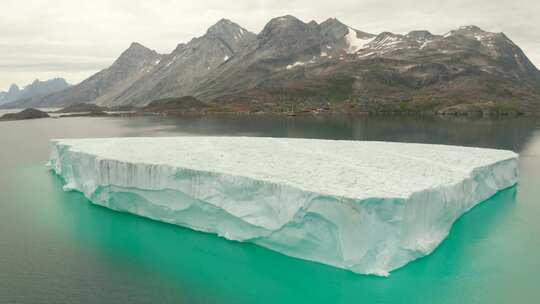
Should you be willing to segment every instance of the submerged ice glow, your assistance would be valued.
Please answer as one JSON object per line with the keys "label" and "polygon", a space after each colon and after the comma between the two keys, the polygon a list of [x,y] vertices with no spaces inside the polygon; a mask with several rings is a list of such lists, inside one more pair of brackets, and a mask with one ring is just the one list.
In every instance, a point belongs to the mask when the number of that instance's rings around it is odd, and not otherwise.
{"label": "submerged ice glow", "polygon": [[231,240],[251,242],[291,256],[323,263],[361,273],[383,275],[433,251],[447,235],[454,221],[473,206],[517,182],[517,155],[509,151],[451,146],[400,143],[236,137],[176,137],[172,138],[130,138],[53,140],[51,146],[50,166],[66,182],[65,189],[81,191],[92,202],[109,208],[216,234]]}

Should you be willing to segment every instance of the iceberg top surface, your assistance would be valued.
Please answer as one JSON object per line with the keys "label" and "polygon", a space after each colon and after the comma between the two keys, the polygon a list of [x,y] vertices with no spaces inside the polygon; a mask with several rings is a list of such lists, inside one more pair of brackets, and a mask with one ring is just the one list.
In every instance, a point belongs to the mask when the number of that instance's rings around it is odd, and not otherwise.
{"label": "iceberg top surface", "polygon": [[356,199],[373,198],[407,198],[413,193],[427,189],[457,183],[468,177],[475,168],[488,166],[500,161],[517,158],[517,154],[512,151],[441,145],[383,142],[254,137],[156,137],[149,138],[58,139],[51,142],[68,147],[70,151],[93,155],[100,159],[151,165],[164,165],[182,169],[188,169],[244,177],[274,183],[285,184],[311,192]]}

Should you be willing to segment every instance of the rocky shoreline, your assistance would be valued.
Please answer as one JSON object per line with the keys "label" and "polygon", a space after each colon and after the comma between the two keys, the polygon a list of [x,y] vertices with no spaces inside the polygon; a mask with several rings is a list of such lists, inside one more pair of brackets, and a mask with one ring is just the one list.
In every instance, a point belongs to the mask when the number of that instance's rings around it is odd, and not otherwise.
{"label": "rocky shoreline", "polygon": [[431,116],[454,117],[507,117],[530,116],[540,116],[540,112],[523,112],[510,108],[505,108],[491,102],[450,105],[437,110],[429,110],[425,111],[405,109],[398,110],[394,109],[378,109],[372,110],[359,108],[345,104],[337,105],[306,106],[296,109],[292,105],[290,111],[286,111],[289,104],[281,105],[275,110],[250,109],[237,104],[221,105],[206,103],[190,96],[157,100],[144,107],[134,107],[130,106],[118,107],[105,107],[86,103],[71,105],[59,110],[47,112],[31,108],[26,109],[17,113],[9,113],[0,117],[0,121],[25,120],[29,119],[50,118],[85,117],[125,117],[148,116],[173,117],[190,116],[225,115],[258,115],[287,116],[291,117],[300,116],[304,117],[311,116],[354,115],[379,116]]}

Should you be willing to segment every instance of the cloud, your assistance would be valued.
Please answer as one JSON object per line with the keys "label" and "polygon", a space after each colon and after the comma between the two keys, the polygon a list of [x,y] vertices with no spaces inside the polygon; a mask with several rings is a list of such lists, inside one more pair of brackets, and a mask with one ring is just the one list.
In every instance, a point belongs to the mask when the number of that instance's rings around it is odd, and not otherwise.
{"label": "cloud", "polygon": [[441,34],[461,25],[475,24],[489,31],[504,32],[523,49],[533,62],[540,66],[540,33],[535,13],[540,12],[540,1],[520,0],[458,0],[450,1],[408,0],[382,2],[373,0],[342,0],[319,2],[304,0],[237,0],[233,1],[201,0],[197,1],[155,0],[95,0],[91,1],[75,0],[3,0],[0,16],[0,89],[6,89],[13,81],[22,84],[29,83],[35,78],[49,75],[65,77],[71,82],[78,82],[110,64],[132,41],[137,41],[162,53],[168,53],[179,43],[203,34],[206,29],[222,17],[230,19],[255,32],[259,32],[270,18],[291,13],[305,21],[315,20],[320,22],[330,17],[336,17],[350,26],[373,33],[388,31],[403,33],[415,29],[425,29]]}

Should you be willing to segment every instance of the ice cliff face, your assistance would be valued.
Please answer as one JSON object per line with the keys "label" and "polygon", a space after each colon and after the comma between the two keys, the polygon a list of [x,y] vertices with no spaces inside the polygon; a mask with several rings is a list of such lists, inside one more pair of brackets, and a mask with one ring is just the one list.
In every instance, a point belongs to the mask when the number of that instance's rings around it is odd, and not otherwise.
{"label": "ice cliff face", "polygon": [[398,143],[237,137],[178,137],[162,138],[69,139],[51,141],[50,167],[65,180],[65,190],[79,190],[93,203],[113,209],[216,234],[231,240],[251,242],[291,256],[326,264],[360,273],[383,275],[433,251],[447,235],[454,221],[471,208],[501,190],[517,183],[518,167],[517,155],[509,151],[451,146]]}

